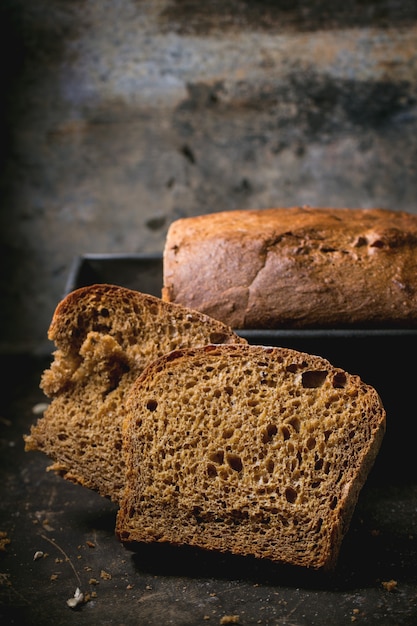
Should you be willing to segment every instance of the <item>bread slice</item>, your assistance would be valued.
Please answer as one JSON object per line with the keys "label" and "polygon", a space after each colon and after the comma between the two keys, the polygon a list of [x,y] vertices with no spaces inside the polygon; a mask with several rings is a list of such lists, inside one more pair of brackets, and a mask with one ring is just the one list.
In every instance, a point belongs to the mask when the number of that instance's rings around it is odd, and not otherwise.
{"label": "bread slice", "polygon": [[48,334],[57,347],[51,367],[44,372],[41,381],[41,389],[53,400],[42,417],[25,438],[25,450],[40,450],[55,461],[50,468],[70,480],[90,488],[117,502],[123,485],[125,472],[122,451],[122,423],[126,414],[125,397],[132,383],[150,361],[176,348],[204,345],[208,343],[247,343],[227,326],[207,316],[173,304],[163,302],[158,298],[117,286],[100,284],[79,289],[69,294],[56,308]]}
{"label": "bread slice", "polygon": [[118,513],[116,531],[120,540],[134,548],[134,542],[164,542],[263,558],[289,565],[325,570],[334,569],[342,540],[347,530],[360,492],[379,450],[385,430],[385,411],[376,390],[356,376],[334,367],[324,358],[288,349],[245,345],[223,345],[176,351],[151,364],[131,388],[128,403],[129,412],[124,424],[124,447],[126,455],[127,478]]}

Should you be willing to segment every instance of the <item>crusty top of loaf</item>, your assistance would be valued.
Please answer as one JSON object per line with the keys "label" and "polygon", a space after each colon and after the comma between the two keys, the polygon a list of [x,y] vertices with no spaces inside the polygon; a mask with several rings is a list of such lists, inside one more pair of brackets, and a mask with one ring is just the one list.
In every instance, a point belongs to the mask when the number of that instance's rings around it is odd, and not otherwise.
{"label": "crusty top of loaf", "polygon": [[133,385],[129,395],[129,412],[124,423],[125,449],[128,474],[117,521],[117,533],[124,542],[168,542],[255,556],[294,565],[330,569],[335,565],[342,539],[347,530],[359,493],[378,452],[385,429],[385,412],[377,392],[359,378],[331,365],[326,359],[288,349],[246,345],[229,345],[176,351],[153,362]]}
{"label": "crusty top of loaf", "polygon": [[283,328],[364,326],[372,327],[417,325],[417,215],[404,212],[374,209],[292,207],[255,210],[222,212],[180,219],[172,223],[168,231],[164,252],[164,275],[163,298],[200,310],[236,328]]}
{"label": "crusty top of loaf", "polygon": [[304,228],[306,236],[311,232],[325,235],[327,241],[340,250],[353,244],[361,246],[366,242],[356,242],[355,237],[365,237],[367,245],[379,247],[386,245],[398,246],[412,240],[415,244],[417,237],[417,216],[407,212],[376,208],[363,209],[298,206],[296,207],[281,207],[266,209],[224,211],[202,215],[181,218],[172,223],[170,228],[179,234],[179,244],[183,243],[180,234],[184,233],[187,243],[189,236],[193,234],[200,241],[216,239],[223,237],[233,240],[252,241],[257,234],[262,233],[263,241],[268,241],[268,237],[283,237],[294,232],[301,236]]}
{"label": "crusty top of loaf", "polygon": [[125,416],[125,397],[132,383],[150,361],[176,348],[226,342],[247,343],[223,324],[200,313],[162,301],[156,297],[114,285],[97,284],[79,289],[71,293],[57,305],[49,330],[49,338],[57,345],[52,364],[42,375],[41,388],[53,400],[26,438],[26,450],[41,450],[54,460],[53,469],[68,479],[93,489],[117,502],[124,480],[124,468],[122,452],[122,422]]}

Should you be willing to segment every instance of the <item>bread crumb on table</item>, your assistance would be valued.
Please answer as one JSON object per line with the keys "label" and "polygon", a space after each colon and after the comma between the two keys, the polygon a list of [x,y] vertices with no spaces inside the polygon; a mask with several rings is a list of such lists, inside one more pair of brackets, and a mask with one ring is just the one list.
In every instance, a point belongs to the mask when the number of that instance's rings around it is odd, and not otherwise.
{"label": "bread crumb on table", "polygon": [[239,615],[224,615],[220,620],[220,624],[222,625],[231,624],[239,624],[240,619]]}
{"label": "bread crumb on table", "polygon": [[386,581],[384,581],[381,583],[383,588],[387,591],[391,592],[391,591],[395,590],[398,584],[396,580],[390,579],[392,580]]}
{"label": "bread crumb on table", "polygon": [[11,542],[11,541],[8,537],[6,532],[2,531],[0,531],[0,551],[5,551],[7,544],[8,546]]}

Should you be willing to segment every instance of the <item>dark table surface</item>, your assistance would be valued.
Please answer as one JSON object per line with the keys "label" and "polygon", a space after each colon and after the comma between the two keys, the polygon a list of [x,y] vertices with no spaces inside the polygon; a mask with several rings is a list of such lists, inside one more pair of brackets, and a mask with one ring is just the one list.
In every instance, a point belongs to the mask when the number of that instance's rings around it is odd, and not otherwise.
{"label": "dark table surface", "polygon": [[[124,548],[114,536],[116,509],[114,505],[90,491],[67,482],[46,470],[49,460],[41,454],[24,451],[23,436],[37,418],[34,408],[45,399],[39,387],[40,375],[51,359],[8,355],[0,357],[2,368],[2,405],[0,413],[0,486],[0,624],[47,625],[75,624],[126,625],[213,625],[225,623],[276,625],[417,624],[417,494],[415,430],[416,414],[412,399],[415,367],[404,379],[400,371],[407,366],[402,360],[394,365],[399,379],[393,381],[396,386],[404,382],[404,396],[401,407],[402,418],[394,416],[380,455],[362,492],[348,533],[344,541],[336,572],[328,577],[305,572],[295,572],[250,559],[203,553],[197,550],[151,546],[134,553]],[[88,600],[73,610],[66,604],[79,587]]]}

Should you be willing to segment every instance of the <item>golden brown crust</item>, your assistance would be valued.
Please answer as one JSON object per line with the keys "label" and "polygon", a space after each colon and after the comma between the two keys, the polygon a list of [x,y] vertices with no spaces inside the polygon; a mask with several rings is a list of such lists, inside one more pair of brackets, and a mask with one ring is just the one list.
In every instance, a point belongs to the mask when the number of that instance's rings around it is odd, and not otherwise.
{"label": "golden brown crust", "polygon": [[116,532],[123,542],[167,542],[193,545],[206,549],[232,552],[315,569],[331,569],[335,566],[342,540],[346,532],[361,489],[380,447],[385,430],[385,412],[377,392],[359,378],[333,366],[325,359],[289,349],[242,345],[225,345],[175,351],[151,363],[131,388],[128,401],[129,411],[123,425],[127,478],[118,515]]}
{"label": "golden brown crust", "polygon": [[379,209],[364,209],[294,207],[257,210],[223,212],[180,219],[172,223],[168,232],[164,252],[163,299],[197,309],[236,328],[393,327],[417,327],[417,214]]}

